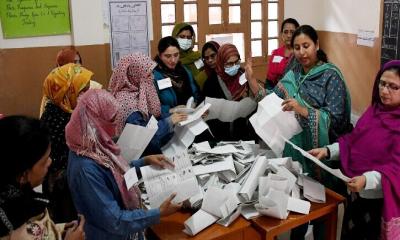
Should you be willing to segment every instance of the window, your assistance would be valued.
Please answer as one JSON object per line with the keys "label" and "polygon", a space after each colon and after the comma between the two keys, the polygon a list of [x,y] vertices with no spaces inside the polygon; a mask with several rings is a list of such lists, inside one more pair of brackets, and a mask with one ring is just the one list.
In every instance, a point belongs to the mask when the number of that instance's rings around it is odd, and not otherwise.
{"label": "window", "polygon": [[204,43],[212,39],[221,43],[230,42],[236,45],[241,55],[242,62],[251,55],[255,66],[263,64],[265,66],[269,54],[279,46],[279,28],[283,15],[283,0],[178,0],[174,1],[170,0],[152,0],[153,18],[153,34],[152,51],[155,55],[158,41],[161,37],[170,36],[175,23],[184,22],[191,24],[196,32],[196,44],[195,49],[201,48]]}

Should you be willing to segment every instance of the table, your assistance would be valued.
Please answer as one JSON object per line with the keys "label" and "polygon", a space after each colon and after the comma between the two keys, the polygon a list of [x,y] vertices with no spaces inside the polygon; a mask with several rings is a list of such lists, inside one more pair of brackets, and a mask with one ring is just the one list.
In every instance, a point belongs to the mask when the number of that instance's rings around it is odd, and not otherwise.
{"label": "table", "polygon": [[337,225],[337,213],[338,205],[345,201],[344,197],[329,189],[326,189],[326,203],[311,203],[310,213],[306,215],[302,214],[290,213],[287,219],[283,220],[262,216],[255,218],[251,220],[252,225],[261,235],[263,240],[272,240],[279,235],[285,232],[289,231],[294,228],[315,219],[320,219],[325,221],[326,231],[325,239],[334,240],[336,239]]}
{"label": "table", "polygon": [[232,223],[229,227],[225,227],[215,223],[202,231],[196,235],[192,237],[182,232],[184,228],[184,222],[193,214],[190,212],[183,212],[181,211],[174,214],[164,218],[161,218],[160,224],[152,226],[149,230],[149,239],[176,240],[181,239],[204,240],[245,240],[243,239],[259,240],[261,239],[258,233],[255,229],[251,227],[251,223],[245,219],[241,216]]}

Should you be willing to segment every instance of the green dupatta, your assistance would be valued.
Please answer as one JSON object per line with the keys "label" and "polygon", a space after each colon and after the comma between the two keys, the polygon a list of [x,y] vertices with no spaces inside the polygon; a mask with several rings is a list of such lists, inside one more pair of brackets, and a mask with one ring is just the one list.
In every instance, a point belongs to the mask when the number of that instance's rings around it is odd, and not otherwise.
{"label": "green dupatta", "polygon": [[[202,69],[197,69],[197,68],[194,63],[196,61],[200,59],[202,54],[198,51],[193,51],[193,46],[195,42],[196,37],[195,32],[192,39],[192,47],[189,49],[185,51],[181,50],[180,53],[180,62],[188,68],[192,74],[197,83],[200,87],[202,90],[204,83],[205,79],[202,77],[198,77],[199,74]],[[172,36],[177,39],[178,34],[181,30],[183,28],[187,26],[189,26],[189,24],[185,23],[179,23],[174,26],[174,28],[172,32]]]}
{"label": "green dupatta", "polygon": [[[315,148],[325,146],[329,144],[329,130],[331,126],[330,119],[330,113],[325,110],[326,109],[313,107],[304,99],[303,99],[299,91],[302,84],[309,79],[318,78],[323,77],[324,71],[331,69],[335,71],[340,77],[343,82],[344,80],[343,76],[337,67],[330,63],[326,63],[313,67],[307,74],[295,73],[292,69],[283,77],[274,90],[278,92],[278,94],[287,98],[293,98],[297,100],[299,104],[308,108],[309,114],[309,119],[304,119],[297,115],[299,121],[308,122],[308,127],[304,128],[302,132],[294,136],[291,141],[305,150],[309,150]],[[290,145],[286,144],[283,154],[283,156],[289,156],[298,161],[303,165],[303,171],[320,180],[327,186],[332,187],[337,184],[333,177],[327,173],[322,172],[321,169],[314,164],[309,160],[304,158],[297,150],[293,149]],[[351,110],[350,94],[346,88],[347,101],[343,111],[350,114]]]}

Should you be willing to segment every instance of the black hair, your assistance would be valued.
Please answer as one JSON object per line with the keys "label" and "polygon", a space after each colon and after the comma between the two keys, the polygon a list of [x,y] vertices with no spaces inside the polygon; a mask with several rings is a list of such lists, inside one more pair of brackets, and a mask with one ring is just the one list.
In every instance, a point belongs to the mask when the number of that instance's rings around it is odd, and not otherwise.
{"label": "black hair", "polygon": [[[294,41],[296,37],[302,34],[304,34],[308,36],[314,43],[315,44],[317,44],[318,40],[318,36],[316,31],[312,26],[308,25],[303,25],[299,27],[298,27],[293,34],[291,41],[291,47],[294,48]],[[323,50],[319,49],[318,51],[317,49],[317,57],[320,61],[324,62],[328,62],[327,56]]]}
{"label": "black hair", "polygon": [[29,117],[21,116],[8,116],[0,119],[0,131],[1,135],[0,140],[0,149],[2,162],[2,166],[0,172],[0,187],[9,184],[15,184],[18,177],[22,175],[25,171],[30,169],[41,159],[48,149],[50,142],[49,132],[47,128],[40,120]]}
{"label": "black hair", "polygon": [[215,52],[217,53],[218,52],[218,48],[221,46],[216,42],[214,41],[210,41],[206,43],[205,43],[203,47],[202,48],[202,57],[204,57],[205,52],[207,49],[211,49]]}
{"label": "black hair", "polygon": [[396,66],[392,66],[388,67],[385,69],[384,67],[378,72],[374,83],[372,95],[372,99],[371,104],[373,104],[382,103],[380,98],[379,89],[379,83],[382,76],[384,72],[389,71],[393,72],[394,73],[398,76],[400,77],[400,66],[398,65]]}
{"label": "black hair", "polygon": [[191,33],[192,37],[195,35],[193,27],[190,25],[188,25],[184,27],[180,29],[181,30],[177,33],[177,37],[182,31],[189,30]]}
{"label": "black hair", "polygon": [[179,51],[180,49],[180,48],[179,44],[177,40],[171,36],[166,36],[168,37],[161,38],[158,44],[158,54],[160,54],[164,52],[167,48],[171,46],[176,47]]}
{"label": "black hair", "polygon": [[288,24],[293,24],[295,26],[295,30],[296,29],[300,26],[298,22],[296,22],[298,21],[292,18],[288,18],[284,20],[281,25],[281,32],[282,34],[285,24],[290,23]]}

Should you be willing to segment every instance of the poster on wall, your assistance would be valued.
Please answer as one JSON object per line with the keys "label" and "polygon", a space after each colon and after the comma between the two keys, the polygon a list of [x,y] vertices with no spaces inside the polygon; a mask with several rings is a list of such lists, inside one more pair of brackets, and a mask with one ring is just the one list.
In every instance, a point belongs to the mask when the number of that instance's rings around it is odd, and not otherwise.
{"label": "poster on wall", "polygon": [[71,31],[70,25],[69,2],[68,0],[0,0],[0,16],[4,38],[14,38],[38,36],[54,35],[69,34]]}
{"label": "poster on wall", "polygon": [[116,66],[119,60],[124,56],[134,52],[140,52],[149,55],[149,31],[147,11],[148,6],[146,1],[128,1],[110,1],[109,4],[110,19],[111,45],[112,67]]}

